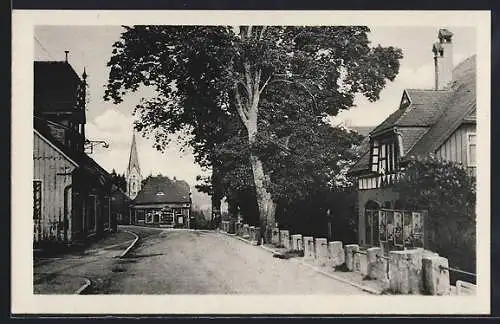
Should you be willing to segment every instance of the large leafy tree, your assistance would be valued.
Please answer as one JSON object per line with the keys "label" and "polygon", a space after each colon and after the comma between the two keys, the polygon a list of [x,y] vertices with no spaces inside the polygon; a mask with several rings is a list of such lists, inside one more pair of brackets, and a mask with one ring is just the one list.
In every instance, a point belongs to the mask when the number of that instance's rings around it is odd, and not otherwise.
{"label": "large leafy tree", "polygon": [[[227,116],[237,116],[245,132],[246,143],[250,146],[249,158],[260,217],[261,232],[268,236],[275,217],[276,201],[272,195],[271,178],[258,149],[268,125],[267,117],[282,114],[280,105],[264,105],[265,99],[272,95],[269,90],[272,84],[293,84],[302,87],[314,101],[314,116],[333,115],[352,106],[356,94],[363,94],[371,101],[377,100],[380,92],[388,80],[393,80],[398,73],[402,50],[392,47],[371,47],[368,38],[369,28],[362,26],[321,26],[317,27],[299,26],[134,26],[125,28],[120,40],[114,44],[113,54],[108,64],[111,68],[105,98],[120,102],[127,91],[136,91],[140,85],[153,86],[159,95],[137,107],[142,114],[138,128],[167,129],[169,134],[188,124],[194,137],[193,146],[196,152],[206,153],[197,156],[201,162],[207,159],[219,135],[224,137],[224,130],[219,128]],[[289,134],[283,138],[277,137],[274,142],[288,142]],[[165,144],[164,137],[157,136],[158,145]]]}

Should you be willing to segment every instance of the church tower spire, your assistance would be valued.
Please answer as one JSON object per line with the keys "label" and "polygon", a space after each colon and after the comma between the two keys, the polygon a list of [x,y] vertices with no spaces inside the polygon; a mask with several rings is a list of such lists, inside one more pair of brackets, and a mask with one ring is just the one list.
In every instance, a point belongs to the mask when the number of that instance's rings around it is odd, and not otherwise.
{"label": "church tower spire", "polygon": [[141,185],[142,177],[139,164],[137,149],[135,136],[135,132],[133,132],[129,161],[126,173],[127,189],[127,194],[131,199],[135,198],[141,189]]}

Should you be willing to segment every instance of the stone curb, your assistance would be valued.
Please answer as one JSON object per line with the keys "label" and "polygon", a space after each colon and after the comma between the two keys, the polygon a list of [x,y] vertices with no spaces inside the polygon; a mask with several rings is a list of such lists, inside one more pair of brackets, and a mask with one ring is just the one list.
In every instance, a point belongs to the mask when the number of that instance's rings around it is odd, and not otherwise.
{"label": "stone curb", "polygon": [[[301,260],[294,258],[288,259],[293,262],[304,265],[320,273],[333,279],[350,285],[367,292],[377,295],[381,295],[381,292],[371,288],[364,286],[358,284],[349,280],[342,278],[325,271],[324,270],[310,264]],[[268,247],[261,245],[259,246],[264,250],[273,253],[278,253],[278,251]],[[249,244],[254,245],[251,241],[245,239],[235,235],[236,238]],[[225,234],[227,233],[222,233]]]}
{"label": "stone curb", "polygon": [[135,238],[134,240],[127,248],[119,257],[120,258],[124,258],[131,250],[136,244],[138,242],[139,238],[139,236],[135,233],[131,231],[123,229],[121,230],[125,232],[126,232],[135,236]]}
{"label": "stone curb", "polygon": [[85,280],[85,284],[80,287],[74,294],[80,295],[81,294],[90,287],[91,283],[91,281],[87,278],[82,278]]}

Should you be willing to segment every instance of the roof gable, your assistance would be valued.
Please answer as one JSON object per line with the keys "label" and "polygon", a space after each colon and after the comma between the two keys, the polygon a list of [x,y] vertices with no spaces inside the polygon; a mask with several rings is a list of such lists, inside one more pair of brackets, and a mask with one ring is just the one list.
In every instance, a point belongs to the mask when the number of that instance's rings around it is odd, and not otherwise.
{"label": "roof gable", "polygon": [[43,141],[48,144],[51,148],[63,156],[65,159],[76,167],[77,167],[80,165],[76,162],[64,152],[55,144],[50,140],[35,129],[33,129],[33,131],[35,134],[35,136],[37,136]]}
{"label": "roof gable", "polygon": [[406,89],[403,93],[399,109],[394,112],[372,131],[371,134],[374,135],[397,126],[418,127],[426,127],[431,125],[436,122],[440,115],[444,110],[446,103],[452,95],[452,91],[446,90],[442,90],[438,91],[434,90]]}

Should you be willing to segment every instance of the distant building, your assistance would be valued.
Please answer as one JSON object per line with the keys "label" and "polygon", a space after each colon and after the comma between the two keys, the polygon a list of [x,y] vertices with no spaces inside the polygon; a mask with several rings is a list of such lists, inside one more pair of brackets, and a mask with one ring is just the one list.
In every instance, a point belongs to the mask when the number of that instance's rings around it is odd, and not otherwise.
{"label": "distant building", "polygon": [[134,224],[142,224],[157,225],[169,227],[186,228],[190,228],[190,215],[191,205],[190,188],[188,184],[184,181],[161,176],[149,177],[145,180],[144,186],[133,201],[132,209]]}
{"label": "distant building", "polygon": [[134,131],[132,138],[131,147],[128,166],[125,174],[127,186],[126,192],[130,199],[134,199],[137,195],[141,189],[142,177],[140,168],[139,163],[137,149],[136,144],[135,133]]}
{"label": "distant building", "polygon": [[443,159],[460,163],[468,167],[472,174],[475,174],[476,162],[476,56],[469,57],[453,69],[453,52],[452,33],[442,28],[438,34],[439,41],[433,45],[435,69],[435,82],[434,89],[407,89],[403,91],[399,108],[371,131],[369,136],[362,145],[364,152],[358,162],[348,172],[356,178],[357,192],[358,224],[359,244],[378,245],[378,232],[372,224],[378,224],[378,209],[383,208],[395,209],[399,208],[398,194],[391,185],[400,177],[409,157],[427,155],[431,153]]}

